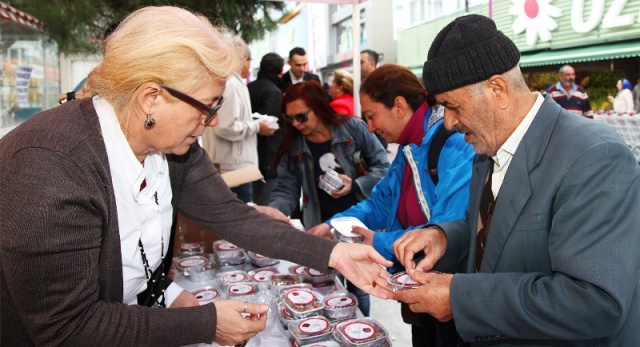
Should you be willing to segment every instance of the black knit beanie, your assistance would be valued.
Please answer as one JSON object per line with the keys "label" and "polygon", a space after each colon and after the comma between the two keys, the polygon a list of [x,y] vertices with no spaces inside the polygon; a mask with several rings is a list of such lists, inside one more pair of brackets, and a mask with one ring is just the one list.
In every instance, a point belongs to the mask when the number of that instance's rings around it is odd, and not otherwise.
{"label": "black knit beanie", "polygon": [[432,43],[423,70],[423,79],[425,87],[429,94],[435,95],[488,79],[492,75],[504,73],[517,65],[520,59],[520,52],[512,41],[498,30],[493,20],[481,15],[471,14],[457,18],[440,31]]}

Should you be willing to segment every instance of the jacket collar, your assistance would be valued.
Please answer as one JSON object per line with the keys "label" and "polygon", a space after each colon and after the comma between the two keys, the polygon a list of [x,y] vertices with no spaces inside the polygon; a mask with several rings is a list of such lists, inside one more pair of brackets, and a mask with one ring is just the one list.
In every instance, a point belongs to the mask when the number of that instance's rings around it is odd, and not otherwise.
{"label": "jacket collar", "polygon": [[[332,134],[331,142],[332,146],[339,143],[343,143],[351,141],[354,141],[352,136],[347,127],[348,127],[347,123],[361,120],[355,119],[350,119],[345,122],[339,125],[331,124],[330,127]],[[306,148],[305,141],[304,142],[305,137],[299,134],[295,142],[295,149],[294,156],[300,154],[304,152]]]}
{"label": "jacket collar", "polygon": [[[531,184],[529,175],[540,163],[549,143],[554,128],[563,109],[548,95],[518,147],[510,165],[496,202],[495,212],[492,219],[490,233],[480,271],[485,272],[493,272],[496,266],[505,243],[523,209],[531,195]],[[492,163],[486,156],[479,156],[473,169],[476,176],[476,183],[485,178]],[[477,222],[477,209],[482,191],[483,184],[476,184],[474,194],[475,214],[472,219]],[[475,238],[472,238],[474,244],[471,250],[475,250]],[[473,229],[478,223],[472,223]]]}

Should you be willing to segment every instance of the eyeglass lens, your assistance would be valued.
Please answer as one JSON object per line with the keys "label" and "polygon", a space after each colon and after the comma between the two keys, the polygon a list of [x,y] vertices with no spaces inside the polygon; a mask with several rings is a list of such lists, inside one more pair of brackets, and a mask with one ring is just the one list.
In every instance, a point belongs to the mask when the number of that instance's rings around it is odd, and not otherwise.
{"label": "eyeglass lens", "polygon": [[312,109],[306,110],[308,111],[298,113],[294,115],[284,115],[284,119],[290,123],[293,123],[294,120],[299,122],[300,123],[304,123],[308,121],[308,114],[311,110]]}
{"label": "eyeglass lens", "polygon": [[221,107],[225,98],[221,97],[216,106],[211,107],[188,95],[175,89],[162,84],[159,85],[170,93],[173,96],[181,100],[186,103],[207,113],[207,116],[204,121],[205,126],[209,124],[215,116],[217,112]]}
{"label": "eyeglass lens", "polygon": [[211,107],[208,115],[205,119],[204,124],[207,125],[209,124],[216,115],[219,109],[221,108],[225,98],[221,97],[217,105],[213,107]]}

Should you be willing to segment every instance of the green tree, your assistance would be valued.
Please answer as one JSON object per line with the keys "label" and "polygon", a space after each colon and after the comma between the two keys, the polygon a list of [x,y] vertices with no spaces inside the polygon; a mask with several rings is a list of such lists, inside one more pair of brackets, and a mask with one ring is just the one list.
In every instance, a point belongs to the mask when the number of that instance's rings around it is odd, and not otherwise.
{"label": "green tree", "polygon": [[171,5],[184,7],[207,16],[213,24],[225,26],[248,42],[263,38],[266,32],[274,30],[285,9],[285,3],[279,2],[256,0],[175,0],[171,2],[152,0],[46,0],[13,0],[6,3],[34,16],[44,23],[51,38],[56,41],[61,52],[68,53],[91,53],[97,50],[106,29],[113,24],[117,23],[133,11],[145,6]]}

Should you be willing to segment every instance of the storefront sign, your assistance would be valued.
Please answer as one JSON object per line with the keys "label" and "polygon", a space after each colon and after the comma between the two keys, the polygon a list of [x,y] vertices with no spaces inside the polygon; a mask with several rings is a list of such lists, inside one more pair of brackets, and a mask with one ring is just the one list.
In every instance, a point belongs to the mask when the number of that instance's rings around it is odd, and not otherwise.
{"label": "storefront sign", "polygon": [[[526,42],[528,46],[533,46],[538,42],[549,42],[552,38],[552,34],[559,26],[555,19],[562,22],[562,10],[552,4],[552,0],[514,0],[508,11],[514,18],[511,31],[516,35],[526,32]],[[622,14],[629,0],[613,0],[607,8],[604,0],[589,0],[590,7],[584,8],[588,0],[573,0],[571,5],[570,20],[572,30],[576,33],[582,34],[590,32],[598,28],[603,29],[611,29],[629,26],[634,24],[637,14],[630,13]]]}
{"label": "storefront sign", "polygon": [[622,13],[628,1],[626,0],[614,0],[605,13],[605,0],[592,0],[592,4],[589,18],[585,21],[583,17],[585,0],[574,0],[572,8],[571,21],[573,30],[578,33],[584,33],[589,32],[595,29],[599,23],[602,23],[602,29],[608,29],[622,27],[634,24],[634,14],[627,14],[623,15]]}

